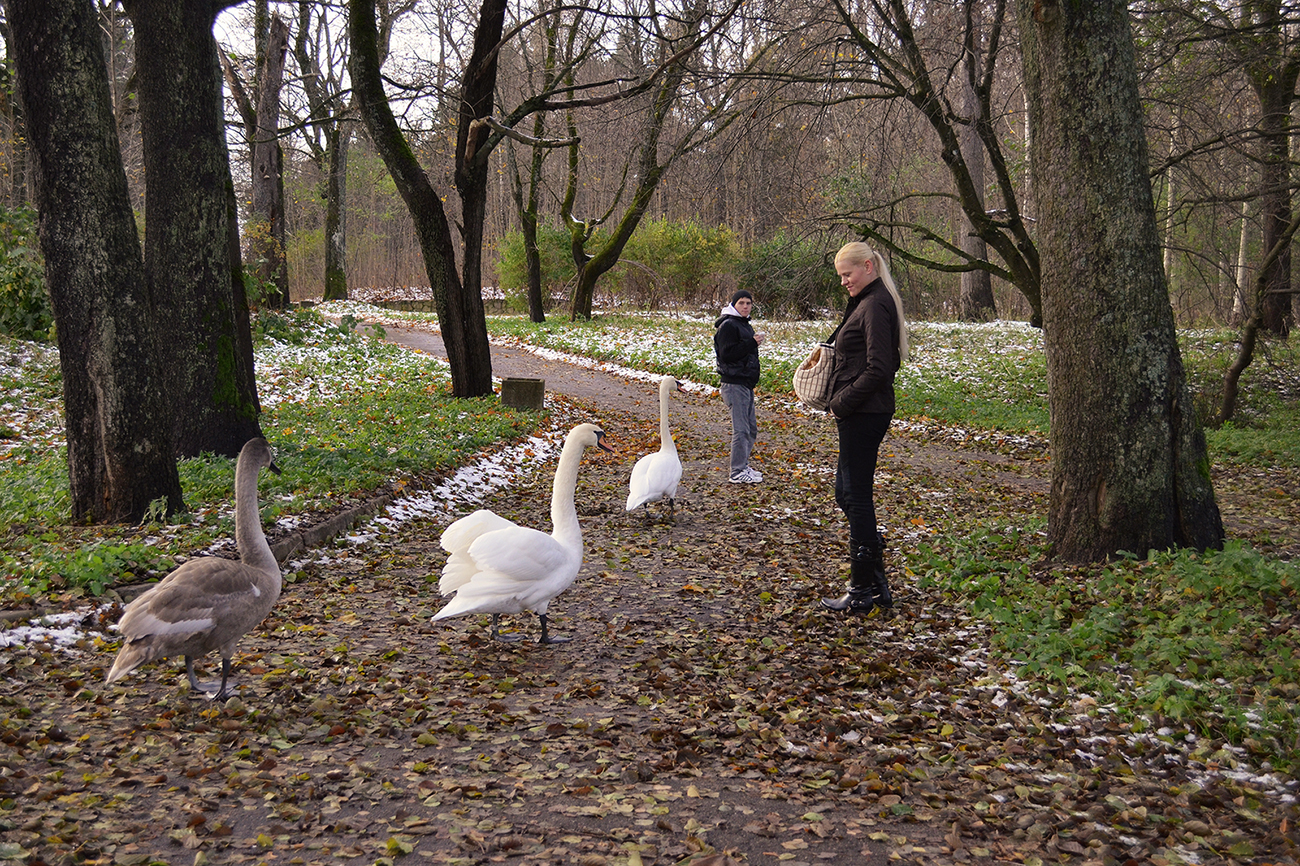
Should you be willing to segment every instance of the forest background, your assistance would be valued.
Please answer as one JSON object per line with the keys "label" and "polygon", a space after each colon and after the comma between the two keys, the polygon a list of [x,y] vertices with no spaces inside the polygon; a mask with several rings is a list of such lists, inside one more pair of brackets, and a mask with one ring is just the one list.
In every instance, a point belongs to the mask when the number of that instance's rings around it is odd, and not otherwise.
{"label": "forest background", "polygon": [[[894,251],[892,266],[909,312],[917,320],[1032,318],[1031,304],[1000,273],[988,272],[990,298],[982,307],[963,306],[963,238],[970,233],[937,130],[905,97],[909,81],[895,68],[877,76],[889,87],[866,86],[860,70],[835,68],[846,34],[829,6],[799,5],[783,10],[753,3],[703,42],[676,110],[664,118],[659,150],[673,158],[649,197],[642,224],[617,265],[598,282],[599,303],[647,307],[710,306],[737,284],[758,290],[765,314],[807,315],[835,303],[827,252],[864,227]],[[1240,321],[1272,222],[1285,225],[1294,191],[1287,141],[1297,53],[1294,13],[1286,3],[1162,2],[1130,3],[1171,304],[1180,326]],[[411,217],[359,119],[349,86],[346,10],[331,3],[263,3],[223,12],[216,28],[229,82],[227,107],[233,173],[240,196],[246,265],[272,282],[266,259],[281,255],[289,298],[320,298],[327,283],[327,236],[341,249],[347,287],[391,287],[419,296],[428,281]],[[646,95],[542,114],[523,126],[534,141],[582,143],[536,150],[510,138],[492,151],[482,278],[488,294],[525,308],[526,270],[520,228],[530,200],[540,238],[547,310],[567,305],[574,286],[573,231],[587,232],[589,252],[616,229],[637,182],[637,146],[646,136]],[[403,2],[383,6],[380,24],[392,33],[385,69],[410,145],[437,189],[454,188],[457,93],[478,11],[471,4]],[[1027,113],[1012,20],[1000,38],[979,23],[994,4],[937,1],[902,4],[914,43],[949,109],[960,115],[964,58],[997,49],[996,75],[987,80],[990,123],[1023,208],[1029,200]],[[630,3],[622,16],[555,15],[556,29],[536,26],[546,2],[511,5],[506,29],[525,34],[502,43],[497,101],[504,107],[525,104],[547,68],[546,52],[569,48],[578,90],[622,80],[655,62],[649,12]],[[252,146],[259,134],[249,115],[272,14],[288,24],[277,140],[283,156],[282,248],[266,253],[263,224],[253,217]],[[138,221],[143,226],[145,202],[132,27],[116,3],[104,2],[100,14],[122,150]],[[10,94],[0,107],[0,199],[10,211],[32,201],[32,162],[24,153],[22,110]],[[331,160],[343,168],[337,227],[327,232]],[[870,34],[902,65],[910,48],[893,32]],[[982,191],[996,214],[1000,182],[992,165]],[[460,226],[459,198],[446,196],[448,219]],[[1279,336],[1293,319],[1288,296]]]}

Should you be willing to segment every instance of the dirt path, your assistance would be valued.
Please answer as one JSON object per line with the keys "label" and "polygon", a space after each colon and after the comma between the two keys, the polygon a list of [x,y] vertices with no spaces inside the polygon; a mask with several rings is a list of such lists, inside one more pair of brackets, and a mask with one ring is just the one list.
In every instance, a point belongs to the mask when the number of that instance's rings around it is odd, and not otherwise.
{"label": "dirt path", "polygon": [[[627,477],[634,459],[658,446],[655,389],[493,348],[497,374],[546,377],[560,429],[593,418],[605,426],[620,451],[585,455],[576,497],[586,547],[578,581],[551,605],[552,630],[573,642],[539,647],[535,616],[504,617],[509,643],[489,640],[486,616],[429,621],[444,602],[436,592],[442,524],[411,524],[360,547],[336,546],[299,565],[271,617],[244,640],[236,656],[239,697],[216,708],[184,694],[181,666],[162,663],[108,690],[102,684],[112,645],[94,637],[71,656],[32,649],[0,656],[0,856],[36,863],[517,864],[595,866],[885,864],[1295,862],[1295,785],[1243,767],[1235,753],[1190,759],[1187,741],[1140,730],[1084,695],[1057,688],[1028,689],[987,658],[988,634],[926,582],[924,548],[936,527],[959,533],[994,514],[1014,525],[1042,512],[1044,460],[1029,452],[973,451],[902,431],[888,440],[877,489],[892,548],[914,554],[910,573],[892,556],[900,615],[892,620],[843,618],[818,609],[817,599],[842,585],[843,529],[830,495],[834,439],[827,423],[764,404],[756,461],[768,479],[760,485],[729,485],[724,474],[726,415],[716,398],[680,397],[671,416],[686,475],[676,520],[624,512]],[[526,526],[549,527],[549,466],[494,495],[486,506]]]}

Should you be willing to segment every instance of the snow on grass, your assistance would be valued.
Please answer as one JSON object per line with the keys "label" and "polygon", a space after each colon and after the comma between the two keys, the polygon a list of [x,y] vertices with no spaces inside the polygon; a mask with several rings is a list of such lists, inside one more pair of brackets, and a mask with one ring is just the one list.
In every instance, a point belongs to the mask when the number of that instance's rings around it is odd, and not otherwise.
{"label": "snow on grass", "polygon": [[59,381],[59,353],[57,347],[0,337],[0,460],[19,459],[12,453],[26,447],[45,450],[62,448],[65,444],[62,395],[60,389],[43,384]]}

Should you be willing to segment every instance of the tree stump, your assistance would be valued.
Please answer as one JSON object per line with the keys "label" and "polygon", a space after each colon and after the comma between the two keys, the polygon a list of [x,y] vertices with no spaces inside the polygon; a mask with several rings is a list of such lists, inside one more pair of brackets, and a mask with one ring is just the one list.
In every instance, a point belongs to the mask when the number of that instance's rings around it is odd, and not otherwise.
{"label": "tree stump", "polygon": [[504,405],[519,409],[538,410],[543,409],[545,389],[545,380],[528,378],[504,378],[502,382],[500,396],[501,401]]}

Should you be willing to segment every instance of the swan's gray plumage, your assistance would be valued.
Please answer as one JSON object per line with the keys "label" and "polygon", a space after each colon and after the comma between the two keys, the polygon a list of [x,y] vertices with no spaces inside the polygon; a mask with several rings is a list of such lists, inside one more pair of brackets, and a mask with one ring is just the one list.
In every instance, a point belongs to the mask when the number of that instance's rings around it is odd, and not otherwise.
{"label": "swan's gray plumage", "polygon": [[260,437],[245,443],[238,460],[235,481],[236,540],[240,555],[239,562],[211,556],[189,560],[128,605],[118,625],[125,641],[105,680],[110,685],[143,664],[175,655],[185,656],[187,677],[193,690],[203,690],[193,672],[193,660],[218,649],[222,657],[222,683],[211,697],[226,698],[231,658],[240,638],[260,623],[274,606],[281,592],[281,572],[261,528],[258,506],[258,476],[263,466],[278,473],[269,444]]}

